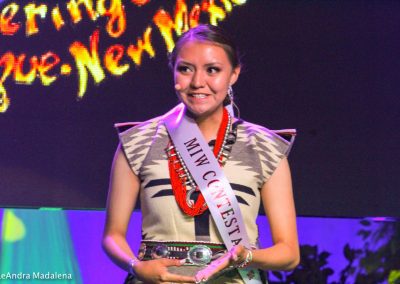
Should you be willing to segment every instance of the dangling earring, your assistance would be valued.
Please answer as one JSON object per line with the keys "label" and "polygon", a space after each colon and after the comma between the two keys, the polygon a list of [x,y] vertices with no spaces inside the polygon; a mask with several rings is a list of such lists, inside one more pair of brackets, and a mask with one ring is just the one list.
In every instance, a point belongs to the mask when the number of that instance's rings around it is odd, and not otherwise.
{"label": "dangling earring", "polygon": [[229,98],[231,104],[233,104],[233,90],[231,84],[228,88],[227,94]]}
{"label": "dangling earring", "polygon": [[232,86],[230,85],[228,88],[227,94],[229,99],[229,105],[227,105],[227,108],[233,118],[234,116],[234,108],[236,109],[237,113],[237,117],[240,118],[240,111],[237,105],[235,104],[233,94],[234,93],[233,90]]}
{"label": "dangling earring", "polygon": [[233,102],[233,90],[231,84],[228,88],[227,93],[227,97],[225,99],[225,106],[229,113],[231,117],[234,117]]}

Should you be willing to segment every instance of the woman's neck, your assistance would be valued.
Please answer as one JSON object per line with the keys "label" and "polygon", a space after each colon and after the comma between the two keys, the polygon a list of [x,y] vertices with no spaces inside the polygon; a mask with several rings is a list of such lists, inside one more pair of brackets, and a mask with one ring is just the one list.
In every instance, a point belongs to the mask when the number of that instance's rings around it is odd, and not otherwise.
{"label": "woman's neck", "polygon": [[202,132],[204,139],[208,142],[211,140],[216,139],[217,135],[222,119],[223,111],[222,113],[222,110],[210,116],[196,118],[196,121],[201,132]]}

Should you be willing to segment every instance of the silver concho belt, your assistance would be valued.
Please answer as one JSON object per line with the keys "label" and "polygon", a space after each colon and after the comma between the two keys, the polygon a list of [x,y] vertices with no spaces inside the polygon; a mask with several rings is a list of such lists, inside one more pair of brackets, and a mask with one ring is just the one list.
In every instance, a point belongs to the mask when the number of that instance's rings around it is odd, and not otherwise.
{"label": "silver concho belt", "polygon": [[186,242],[164,241],[142,241],[138,255],[139,260],[146,260],[162,258],[177,259],[185,259],[185,265],[190,265],[203,266],[209,264],[213,260],[218,258],[227,252],[225,245],[216,243],[198,242]]}

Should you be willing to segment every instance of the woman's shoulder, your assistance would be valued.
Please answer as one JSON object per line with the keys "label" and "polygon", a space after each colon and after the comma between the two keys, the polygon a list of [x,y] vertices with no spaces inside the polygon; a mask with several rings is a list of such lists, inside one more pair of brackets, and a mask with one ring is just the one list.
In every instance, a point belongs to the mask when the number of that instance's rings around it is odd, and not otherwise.
{"label": "woman's shoulder", "polygon": [[122,141],[129,140],[134,137],[138,138],[139,137],[153,137],[159,129],[162,124],[162,116],[158,116],[142,122],[131,122],[117,123],[114,125]]}
{"label": "woman's shoulder", "polygon": [[285,129],[273,130],[261,125],[260,125],[243,120],[237,121],[238,125],[238,131],[240,131],[248,136],[253,136],[268,139],[276,140],[276,139],[285,141],[289,140],[289,141],[297,134],[296,129]]}
{"label": "woman's shoulder", "polygon": [[247,139],[256,145],[255,146],[262,144],[263,145],[267,144],[275,147],[281,151],[278,151],[286,155],[288,154],[293,143],[296,135],[296,129],[285,129],[273,130],[261,125],[242,120],[238,121],[237,131],[238,139]]}
{"label": "woman's shoulder", "polygon": [[143,122],[135,122],[119,123],[115,125],[118,132],[121,145],[124,152],[132,169],[136,175],[140,175],[141,167],[151,148],[154,143],[159,140],[160,137],[166,137],[166,132],[165,127],[160,127],[162,123],[161,117],[156,117]]}

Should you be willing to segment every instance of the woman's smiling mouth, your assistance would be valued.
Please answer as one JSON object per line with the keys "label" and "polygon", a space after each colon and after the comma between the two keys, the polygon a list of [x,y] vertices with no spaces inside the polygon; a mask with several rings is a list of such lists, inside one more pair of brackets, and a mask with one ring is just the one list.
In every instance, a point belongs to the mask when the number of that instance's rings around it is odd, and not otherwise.
{"label": "woman's smiling mouth", "polygon": [[189,94],[189,96],[194,98],[201,99],[206,98],[208,95],[207,94],[193,93],[191,94]]}

